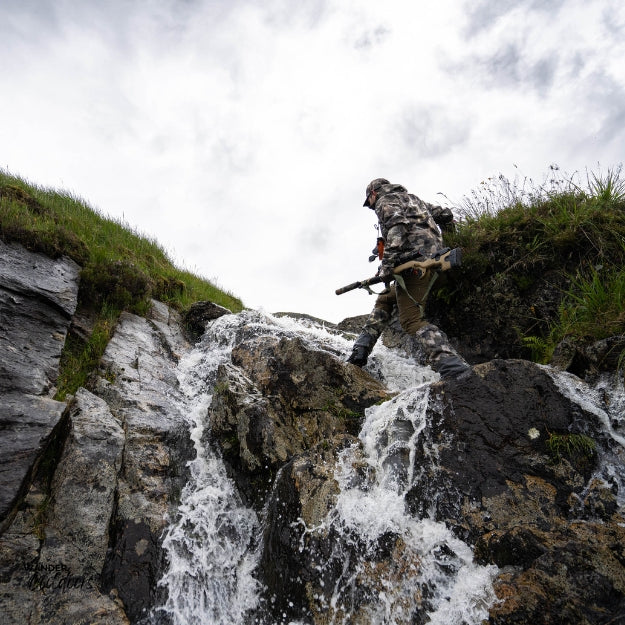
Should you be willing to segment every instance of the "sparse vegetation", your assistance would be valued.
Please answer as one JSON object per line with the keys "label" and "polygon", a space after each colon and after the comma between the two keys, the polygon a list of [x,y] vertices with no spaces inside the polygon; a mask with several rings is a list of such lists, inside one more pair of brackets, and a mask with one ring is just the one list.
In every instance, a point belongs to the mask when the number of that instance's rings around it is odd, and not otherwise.
{"label": "sparse vegetation", "polygon": [[90,336],[86,343],[74,336],[68,335],[61,358],[56,398],[62,402],[68,394],[74,394],[81,387],[86,387],[90,374],[96,370],[106,347],[112,335],[118,315],[118,310],[104,305],[101,310]]}
{"label": "sparse vegetation", "polygon": [[621,178],[621,168],[612,169],[604,174],[587,174],[583,184],[577,176],[565,176],[553,165],[545,182],[537,186],[527,179],[511,182],[502,175],[484,182],[455,209],[462,215],[455,231],[445,236],[447,245],[463,247],[463,277],[455,284],[447,284],[445,295],[453,307],[453,289],[469,289],[472,282],[489,282],[495,291],[504,282],[512,283],[520,297],[531,290],[539,276],[551,275],[559,304],[550,318],[540,317],[528,306],[525,327],[519,330],[519,340],[538,362],[548,362],[556,346],[566,337],[583,341],[596,340],[625,332],[625,182]]}
{"label": "sparse vegetation", "polygon": [[591,465],[596,455],[596,442],[590,437],[580,434],[560,434],[550,433],[546,443],[547,448],[551,457],[554,462],[559,462],[564,458],[584,467]]}
{"label": "sparse vegetation", "polygon": [[69,339],[63,355],[59,386],[59,398],[71,393],[83,384],[99,360],[112,333],[117,318],[123,309],[145,316],[151,298],[160,300],[181,311],[197,301],[208,300],[238,313],[243,307],[241,300],[191,272],[176,267],[156,241],[142,235],[126,224],[104,216],[81,199],[67,192],[41,188],[0,170],[0,239],[6,242],[18,242],[31,251],[44,253],[53,258],[68,256],[82,267],[79,295],[79,308],[94,317],[94,329],[91,337],[86,343]]}

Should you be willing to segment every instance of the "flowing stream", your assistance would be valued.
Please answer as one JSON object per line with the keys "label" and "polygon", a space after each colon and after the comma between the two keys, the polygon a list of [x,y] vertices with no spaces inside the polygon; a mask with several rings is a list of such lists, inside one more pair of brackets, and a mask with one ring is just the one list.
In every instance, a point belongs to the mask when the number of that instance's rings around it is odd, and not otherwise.
{"label": "flowing stream", "polygon": [[[375,349],[370,371],[398,394],[393,400],[367,410],[360,435],[365,460],[373,477],[367,484],[354,471],[356,449],[344,449],[336,476],[342,491],[322,527],[304,527],[305,532],[333,531],[338,544],[330,559],[341,563],[343,571],[331,592],[317,598],[319,610],[327,615],[327,623],[411,624],[417,603],[426,608],[424,621],[436,625],[477,625],[488,616],[488,608],[495,600],[492,584],[497,567],[475,565],[471,548],[454,536],[445,526],[430,519],[418,520],[405,513],[404,496],[411,485],[421,477],[413,458],[418,446],[431,455],[430,461],[436,462],[436,444],[424,439],[428,405],[432,409],[429,384],[437,375],[379,344]],[[174,625],[242,625],[257,622],[253,616],[260,603],[261,587],[254,574],[259,560],[258,545],[263,519],[242,504],[218,454],[205,443],[210,426],[208,414],[219,364],[229,361],[232,347],[243,338],[262,335],[298,337],[310,345],[344,358],[351,348],[351,342],[311,322],[247,311],[236,315],[227,315],[211,323],[202,339],[179,365],[178,375],[185,398],[184,409],[198,456],[191,463],[191,478],[183,492],[177,516],[172,522],[163,541],[169,567],[159,583],[167,589],[168,599],[153,615],[153,623],[165,621]],[[400,538],[387,571],[372,571],[371,553],[389,533]],[[359,584],[375,573],[375,599],[355,614],[352,599]]]}

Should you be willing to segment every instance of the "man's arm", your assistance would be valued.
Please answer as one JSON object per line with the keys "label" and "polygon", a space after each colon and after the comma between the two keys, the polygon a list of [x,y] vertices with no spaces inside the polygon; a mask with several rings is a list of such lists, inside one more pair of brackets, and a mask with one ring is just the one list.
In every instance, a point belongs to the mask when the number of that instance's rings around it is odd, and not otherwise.
{"label": "man's arm", "polygon": [[436,223],[440,226],[442,230],[446,230],[453,229],[453,224],[454,216],[451,209],[433,205],[426,202],[424,203]]}

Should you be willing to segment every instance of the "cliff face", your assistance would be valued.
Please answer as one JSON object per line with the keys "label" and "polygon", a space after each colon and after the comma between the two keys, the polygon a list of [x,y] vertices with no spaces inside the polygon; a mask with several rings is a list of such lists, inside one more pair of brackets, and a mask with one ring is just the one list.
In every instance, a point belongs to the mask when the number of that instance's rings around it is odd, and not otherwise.
{"label": "cliff face", "polygon": [[607,380],[593,389],[577,377],[522,360],[495,360],[477,365],[463,379],[441,382],[434,373],[419,368],[402,347],[401,336],[389,333],[365,371],[343,362],[354,337],[345,330],[244,312],[234,316],[210,304],[192,318],[200,340],[193,346],[177,313],[155,301],[147,319],[123,313],[94,381],[65,403],[51,400],[61,349],[76,307],[78,266],[3,244],[0,259],[1,474],[0,607],[7,623],[191,623],[200,609],[205,622],[414,623],[616,623],[625,615],[625,520],[622,515],[623,445],[619,387]]}

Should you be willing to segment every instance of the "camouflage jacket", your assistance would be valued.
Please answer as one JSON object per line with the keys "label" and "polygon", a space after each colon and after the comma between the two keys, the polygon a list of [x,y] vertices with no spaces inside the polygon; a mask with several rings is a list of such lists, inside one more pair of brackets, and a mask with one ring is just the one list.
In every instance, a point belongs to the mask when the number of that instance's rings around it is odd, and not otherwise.
{"label": "camouflage jacket", "polygon": [[451,222],[454,217],[450,209],[432,205],[409,193],[402,185],[389,184],[379,188],[377,200],[372,208],[377,215],[381,231],[381,235],[385,240],[384,254],[381,265],[381,273],[388,273],[403,261],[421,254],[430,256],[443,247],[443,241],[437,222],[443,224]]}

